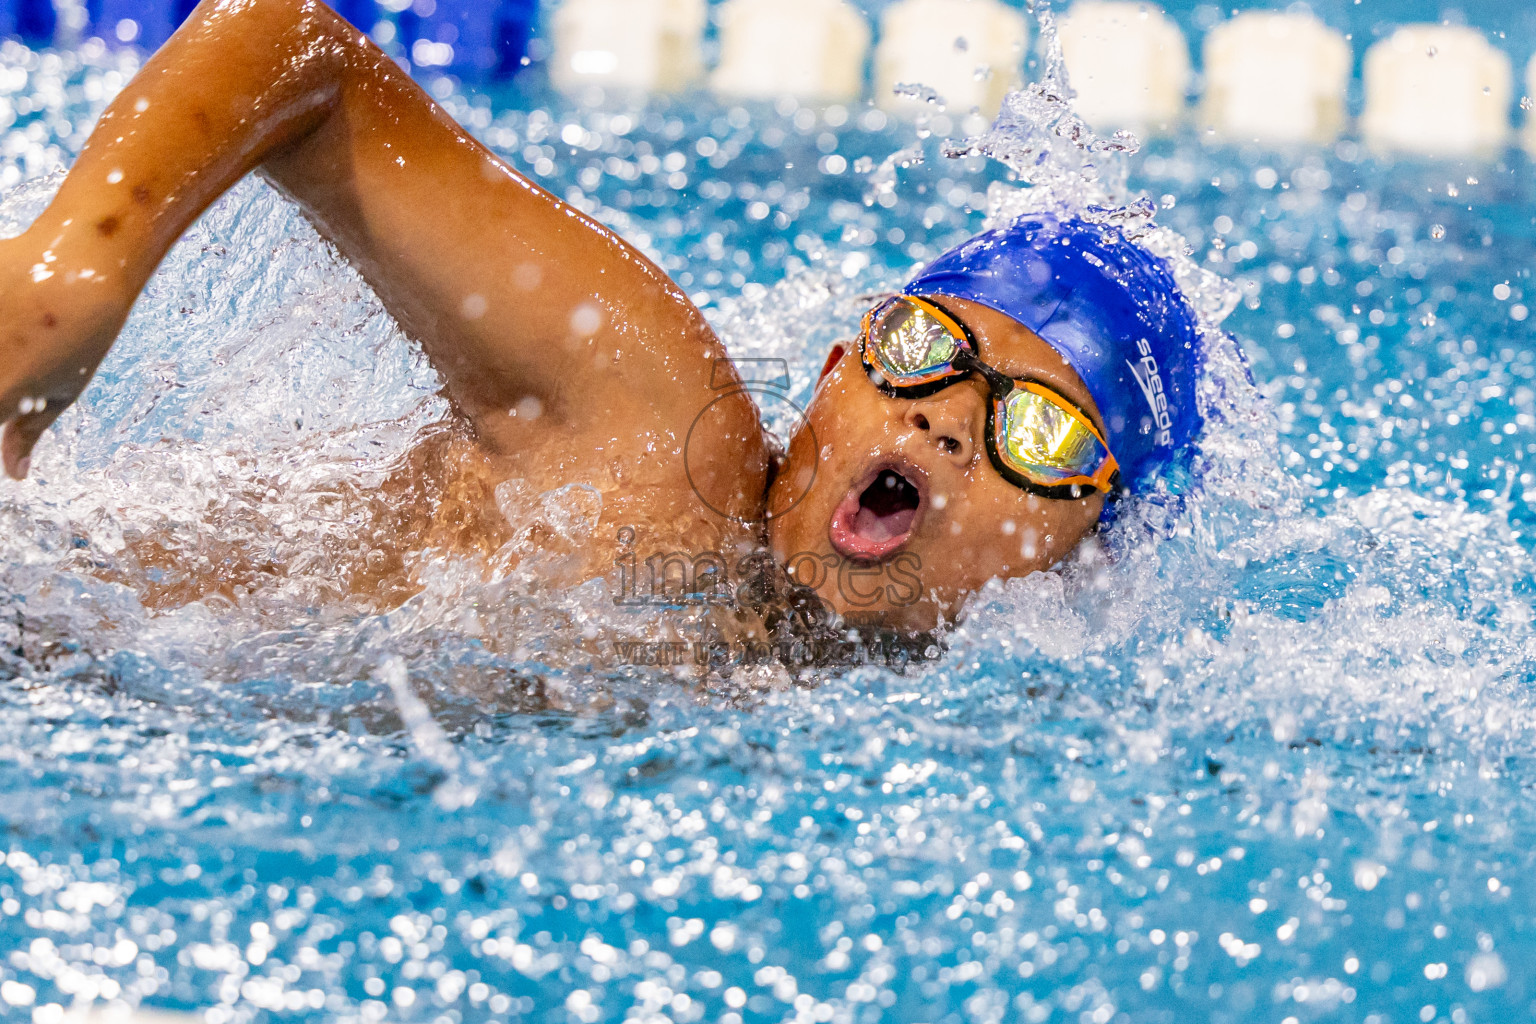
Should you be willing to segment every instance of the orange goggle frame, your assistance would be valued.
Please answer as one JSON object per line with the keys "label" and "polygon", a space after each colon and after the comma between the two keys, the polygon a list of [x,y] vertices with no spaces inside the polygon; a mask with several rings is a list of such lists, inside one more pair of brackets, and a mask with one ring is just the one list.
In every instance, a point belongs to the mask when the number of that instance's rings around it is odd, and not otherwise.
{"label": "orange goggle frame", "polygon": [[859,345],[864,366],[881,391],[894,397],[914,399],[930,395],[974,374],[981,375],[991,391],[986,426],[986,449],[995,468],[1007,481],[1027,491],[1051,498],[1079,498],[1086,487],[1112,493],[1119,466],[1101,433],[1078,406],[1047,385],[1030,378],[1012,378],[982,361],[975,342],[966,327],[930,300],[912,296],[894,296],[874,308],[864,318]]}

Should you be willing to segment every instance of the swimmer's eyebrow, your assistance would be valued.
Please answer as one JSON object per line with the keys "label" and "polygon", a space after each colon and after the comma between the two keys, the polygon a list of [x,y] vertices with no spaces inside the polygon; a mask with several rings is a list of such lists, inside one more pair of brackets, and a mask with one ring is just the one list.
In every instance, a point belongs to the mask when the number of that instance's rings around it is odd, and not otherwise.
{"label": "swimmer's eyebrow", "polygon": [[[1048,386],[1065,398],[1077,405],[1077,399],[1067,393],[1067,381],[1061,379],[1052,366],[1034,367],[1023,373],[1015,373],[1006,366],[993,362],[982,348],[982,337],[973,326],[955,313],[947,311],[951,317],[964,326],[983,361],[1014,380],[1031,380]],[[1012,322],[1058,357],[1064,367],[1068,366],[1064,357],[1060,356],[1055,347],[1027,326],[1017,321]]]}

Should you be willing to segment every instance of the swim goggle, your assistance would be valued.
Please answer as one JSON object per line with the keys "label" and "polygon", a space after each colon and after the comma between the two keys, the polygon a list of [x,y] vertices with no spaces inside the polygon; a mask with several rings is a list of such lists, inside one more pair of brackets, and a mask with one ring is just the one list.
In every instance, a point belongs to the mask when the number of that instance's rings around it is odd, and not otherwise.
{"label": "swim goggle", "polygon": [[882,392],[894,397],[914,399],[930,395],[974,374],[981,374],[990,390],[985,443],[993,465],[1004,479],[1027,491],[1049,498],[1079,498],[1086,487],[1110,493],[1119,468],[1103,437],[1081,409],[1043,383],[1026,378],[1015,379],[981,361],[975,341],[964,326],[932,302],[912,296],[894,296],[874,308],[864,318],[859,348],[865,368]]}

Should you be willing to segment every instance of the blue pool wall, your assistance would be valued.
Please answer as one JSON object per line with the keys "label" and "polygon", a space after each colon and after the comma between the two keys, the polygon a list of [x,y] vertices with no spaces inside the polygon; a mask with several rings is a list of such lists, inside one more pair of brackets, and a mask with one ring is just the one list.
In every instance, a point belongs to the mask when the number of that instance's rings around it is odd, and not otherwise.
{"label": "blue pool wall", "polygon": [[[414,62],[473,80],[510,76],[522,65],[538,14],[538,0],[418,0],[401,10],[391,10],[399,4],[382,4],[372,0],[333,0],[331,6],[362,30],[383,38],[398,55],[414,60],[413,53],[427,58]],[[84,6],[86,26],[79,38],[99,38],[111,45],[130,45],[149,52],[161,45],[196,6],[196,0],[87,0]],[[0,37],[17,38],[33,47],[70,42],[66,9],[48,0],[0,0]],[[417,43],[435,44],[435,48],[418,49]]]}
{"label": "blue pool wall", "polygon": [[51,41],[57,29],[57,15],[53,6],[46,0],[0,0],[0,36],[19,38],[31,44]]}
{"label": "blue pool wall", "polygon": [[[334,0],[332,6],[402,60],[426,72],[446,72],[472,83],[508,78],[543,53],[538,41],[541,0]],[[1389,3],[1348,0],[1316,0],[1303,6],[1348,38],[1356,64],[1351,113],[1359,113],[1359,76],[1366,49],[1403,23],[1461,23],[1476,28],[1510,57],[1517,75],[1516,104],[1523,96],[1523,71],[1536,52],[1536,5],[1495,0],[1474,0],[1449,6],[1440,0],[1393,0]],[[96,37],[114,46],[131,45],[146,51],[159,47],[195,6],[195,0],[84,0],[85,29],[71,30],[67,12],[78,0],[0,0],[0,37],[17,38],[35,47]],[[1194,67],[1199,70],[1202,35],[1222,20],[1245,10],[1294,10],[1299,5],[1262,0],[1229,0],[1221,5],[1195,0],[1171,0],[1159,5],[1184,31]],[[897,0],[850,0],[867,15],[877,36],[879,12]],[[1024,0],[1002,0],[1012,6],[1024,8]],[[560,0],[544,0],[545,13]],[[1062,11],[1071,5],[1060,0],[1053,6]],[[712,47],[713,27],[704,44]],[[118,27],[131,22],[125,34]],[[717,8],[723,0],[709,0]]]}

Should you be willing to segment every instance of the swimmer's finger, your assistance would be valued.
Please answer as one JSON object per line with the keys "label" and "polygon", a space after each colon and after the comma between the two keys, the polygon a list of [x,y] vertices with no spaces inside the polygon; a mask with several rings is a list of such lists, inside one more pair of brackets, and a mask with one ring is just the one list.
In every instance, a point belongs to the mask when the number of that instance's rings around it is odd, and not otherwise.
{"label": "swimmer's finger", "polygon": [[58,418],[67,403],[51,403],[41,411],[22,414],[12,419],[5,425],[3,437],[0,441],[0,456],[3,456],[4,470],[9,477],[19,481],[26,477],[30,468],[31,454],[34,446],[45,431]]}

